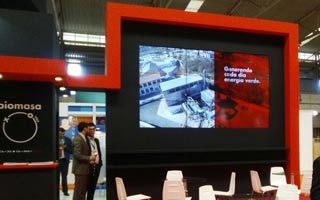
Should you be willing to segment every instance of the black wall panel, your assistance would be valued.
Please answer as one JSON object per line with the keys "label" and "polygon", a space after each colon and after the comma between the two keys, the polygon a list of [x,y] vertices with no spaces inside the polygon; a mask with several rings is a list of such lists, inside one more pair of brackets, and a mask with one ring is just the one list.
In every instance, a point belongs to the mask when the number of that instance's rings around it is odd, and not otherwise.
{"label": "black wall panel", "polygon": [[0,9],[0,51],[0,55],[21,56],[29,57],[52,58],[59,58],[59,50],[56,32],[54,23],[52,15],[42,13],[26,11],[21,11],[5,9]]}

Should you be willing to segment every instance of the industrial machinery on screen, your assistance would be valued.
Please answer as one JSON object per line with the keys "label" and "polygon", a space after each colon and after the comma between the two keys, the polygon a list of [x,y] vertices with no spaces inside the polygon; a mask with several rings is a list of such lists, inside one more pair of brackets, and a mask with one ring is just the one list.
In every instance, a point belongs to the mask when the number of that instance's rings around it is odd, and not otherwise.
{"label": "industrial machinery on screen", "polygon": [[139,80],[140,128],[265,128],[269,127],[269,57],[264,55],[260,55],[229,52],[225,52],[167,47],[145,46],[140,44],[139,49]]}

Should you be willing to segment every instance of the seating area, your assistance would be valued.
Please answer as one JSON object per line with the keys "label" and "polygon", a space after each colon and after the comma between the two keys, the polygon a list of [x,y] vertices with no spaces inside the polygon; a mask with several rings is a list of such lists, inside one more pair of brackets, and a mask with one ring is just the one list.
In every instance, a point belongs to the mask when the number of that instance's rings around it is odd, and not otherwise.
{"label": "seating area", "polygon": [[[162,195],[162,200],[189,200],[193,199],[206,200],[232,199],[247,200],[251,199],[260,200],[268,199],[273,200],[305,200],[310,199],[310,192],[312,177],[312,173],[303,173],[301,184],[299,187],[293,184],[288,184],[283,167],[270,167],[270,185],[262,185],[258,171],[254,170],[250,170],[248,177],[250,179],[252,191],[251,194],[236,194],[236,172],[231,172],[229,184],[225,186],[229,189],[224,191],[215,190],[214,185],[206,184],[199,186],[198,191],[199,192],[197,196],[192,195],[188,196],[188,188],[187,181],[188,177],[184,177],[182,170],[168,170],[165,178],[163,182]],[[122,178],[116,176],[115,180],[118,200],[143,200],[152,199],[152,196],[141,194],[143,193],[128,196]]]}

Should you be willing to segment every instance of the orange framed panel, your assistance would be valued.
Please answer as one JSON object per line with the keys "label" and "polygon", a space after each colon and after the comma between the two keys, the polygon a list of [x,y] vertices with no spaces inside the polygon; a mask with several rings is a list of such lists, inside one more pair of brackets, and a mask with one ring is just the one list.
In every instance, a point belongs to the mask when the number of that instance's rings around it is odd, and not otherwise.
{"label": "orange framed panel", "polygon": [[[108,70],[113,70],[112,74],[119,77],[114,79],[120,81],[121,57],[121,23],[123,20],[130,21],[144,22],[182,26],[186,26],[190,27],[243,32],[259,34],[280,36],[284,38],[284,76],[285,106],[284,110],[285,116],[285,145],[288,150],[287,155],[288,162],[287,165],[287,170],[298,172],[299,170],[299,138],[299,118],[298,114],[299,108],[299,80],[298,57],[298,25],[290,23],[230,16],[212,14],[187,12],[178,10],[172,10],[161,8],[146,7],[115,3],[108,3],[106,9],[106,33],[107,49],[106,53]],[[299,184],[299,177],[295,175],[295,183]]]}
{"label": "orange framed panel", "polygon": [[287,157],[290,162],[287,165],[287,170],[295,173],[294,179],[296,185],[299,185],[300,181],[300,176],[296,175],[300,173],[299,142],[299,75],[298,52],[298,28],[291,32],[285,37],[284,54],[284,66],[285,76],[284,74],[285,98],[285,139],[286,147],[288,148]]}
{"label": "orange framed panel", "polygon": [[65,83],[64,81],[58,82],[55,81],[55,77],[61,77],[65,81],[67,75],[66,68],[66,64],[64,60],[45,59],[41,58],[18,57],[12,56],[0,56],[0,72],[3,76],[3,80],[20,80],[31,81],[48,82],[52,82],[59,85],[59,84],[64,85]]}
{"label": "orange framed panel", "polygon": [[[117,89],[121,88],[119,83],[120,77],[118,72],[118,76],[113,76],[114,71],[117,71],[111,69],[108,76],[106,75],[89,75],[74,77],[76,76],[68,76],[66,62],[63,60],[53,59],[35,58],[27,57],[5,56],[0,56],[0,72],[3,77],[3,80],[15,80],[26,81],[47,82],[51,82],[57,85],[61,85],[69,87],[80,88]],[[55,77],[60,77],[64,80],[59,82],[55,81]],[[113,78],[117,78],[119,80],[114,80]]]}

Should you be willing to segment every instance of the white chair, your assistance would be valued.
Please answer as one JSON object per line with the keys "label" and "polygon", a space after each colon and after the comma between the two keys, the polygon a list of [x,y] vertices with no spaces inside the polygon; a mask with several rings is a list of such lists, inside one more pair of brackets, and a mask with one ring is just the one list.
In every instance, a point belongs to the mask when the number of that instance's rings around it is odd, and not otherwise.
{"label": "white chair", "polygon": [[292,184],[287,184],[285,185],[280,185],[278,188],[276,195],[276,200],[299,200],[299,194],[297,186]]}
{"label": "white chair", "polygon": [[186,196],[183,183],[181,180],[165,180],[163,185],[162,200],[191,200],[191,197],[186,197]]}
{"label": "white chair", "polygon": [[306,172],[305,174],[304,172],[302,179],[299,193],[306,196],[310,195],[310,191],[312,183],[312,172]]}
{"label": "white chair", "polygon": [[181,170],[169,170],[168,172],[167,170],[166,179],[169,180],[181,180],[182,182],[183,178],[183,174]]}
{"label": "white chair", "polygon": [[287,183],[286,175],[283,167],[277,166],[273,167],[271,167],[270,174],[270,185],[273,186],[277,187],[281,185],[286,185]]}
{"label": "white chair", "polygon": [[215,196],[223,196],[230,197],[232,200],[233,198],[234,193],[235,195],[235,184],[236,174],[237,173],[233,172],[232,171],[229,185],[229,190],[227,191],[217,191],[215,190],[214,192]]}
{"label": "white chair", "polygon": [[133,195],[127,196],[126,190],[123,181],[123,179],[119,177],[116,177],[115,180],[116,184],[117,194],[118,200],[144,200],[151,199],[151,197],[146,195],[140,194]]}
{"label": "white chair", "polygon": [[251,198],[252,199],[254,193],[256,193],[261,194],[262,198],[265,193],[275,192],[277,189],[277,187],[269,186],[271,185],[262,186],[261,183],[259,175],[257,171],[251,170],[250,173],[252,187],[252,191]]}
{"label": "white chair", "polygon": [[212,185],[204,185],[200,187],[199,188],[199,200],[216,200],[215,194],[213,189]]}
{"label": "white chair", "polygon": [[166,180],[172,180],[183,181],[184,188],[185,190],[186,196],[188,196],[187,182],[186,181],[183,177],[183,174],[181,170],[168,170],[166,176]]}

